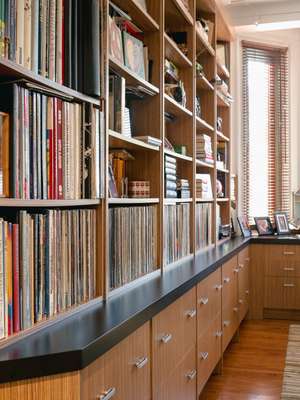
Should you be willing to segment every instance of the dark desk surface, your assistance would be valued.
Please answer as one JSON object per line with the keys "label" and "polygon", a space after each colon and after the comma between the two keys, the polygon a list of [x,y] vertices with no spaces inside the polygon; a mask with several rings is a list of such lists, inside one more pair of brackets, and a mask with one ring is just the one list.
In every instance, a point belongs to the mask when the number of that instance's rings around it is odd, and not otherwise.
{"label": "dark desk surface", "polygon": [[279,237],[267,238],[263,237],[247,239],[238,237],[216,247],[201,253],[170,268],[166,268],[163,275],[158,274],[151,276],[139,284],[112,296],[106,301],[96,301],[88,307],[75,314],[57,321],[51,325],[8,345],[0,350],[0,382],[4,382],[78,370],[82,369],[119,342],[190,289],[247,245],[251,243],[286,243],[291,244],[300,243],[300,238],[283,238]]}

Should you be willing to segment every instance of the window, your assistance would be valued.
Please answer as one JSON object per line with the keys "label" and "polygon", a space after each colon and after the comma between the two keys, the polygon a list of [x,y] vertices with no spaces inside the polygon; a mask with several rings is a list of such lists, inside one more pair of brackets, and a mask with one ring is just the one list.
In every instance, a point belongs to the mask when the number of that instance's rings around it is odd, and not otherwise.
{"label": "window", "polygon": [[252,44],[247,42],[243,42],[243,102],[242,153],[242,159],[243,175],[242,180],[243,214],[252,220],[254,216],[272,216],[275,209],[289,213],[291,197],[290,186],[290,159],[289,136],[288,105],[288,58],[287,49],[275,49]]}

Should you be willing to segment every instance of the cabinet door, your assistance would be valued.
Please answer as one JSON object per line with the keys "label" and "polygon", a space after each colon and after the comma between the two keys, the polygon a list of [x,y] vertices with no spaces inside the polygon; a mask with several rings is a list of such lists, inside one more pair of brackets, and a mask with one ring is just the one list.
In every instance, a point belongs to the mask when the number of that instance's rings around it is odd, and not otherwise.
{"label": "cabinet door", "polygon": [[248,251],[248,247],[240,253],[238,258],[239,262],[238,285],[238,299],[239,315],[240,323],[244,319],[249,309],[249,297],[250,293],[249,284],[249,264],[250,260]]}
{"label": "cabinet door", "polygon": [[216,317],[210,324],[205,332],[203,332],[201,336],[198,337],[197,350],[197,391],[199,395],[211,374],[219,361],[221,357],[222,329],[221,331],[221,312]]}
{"label": "cabinet door", "polygon": [[187,353],[183,360],[162,385],[157,396],[157,400],[196,400],[197,367],[196,366],[196,346]]}
{"label": "cabinet door", "polygon": [[196,289],[194,288],[169,306],[152,319],[152,338],[153,360],[153,377],[154,399],[156,400],[161,398],[162,387],[169,381],[169,378],[178,367],[184,357],[191,348],[195,348],[196,340]]}
{"label": "cabinet door", "polygon": [[223,307],[228,304],[237,306],[238,300],[238,276],[239,270],[237,257],[234,257],[231,259],[222,266],[222,282],[223,286],[222,291],[222,303]]}
{"label": "cabinet door", "polygon": [[119,400],[151,400],[151,394],[150,350],[150,323],[144,325],[97,360],[83,370],[81,375],[82,387],[81,396],[82,400],[94,400],[99,399],[104,400],[108,399]]}
{"label": "cabinet door", "polygon": [[266,277],[265,280],[265,286],[264,307],[271,309],[281,309],[300,310],[300,278],[288,278]]}
{"label": "cabinet door", "polygon": [[208,328],[210,324],[221,311],[222,292],[221,267],[198,284],[197,289],[197,312],[198,334],[199,335]]}

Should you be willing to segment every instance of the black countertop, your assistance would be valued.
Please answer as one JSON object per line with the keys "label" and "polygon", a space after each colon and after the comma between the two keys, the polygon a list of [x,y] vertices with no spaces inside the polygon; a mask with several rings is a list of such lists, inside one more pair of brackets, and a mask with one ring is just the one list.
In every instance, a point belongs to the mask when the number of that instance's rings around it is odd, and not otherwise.
{"label": "black countertop", "polygon": [[289,238],[283,237],[263,237],[247,239],[238,237],[211,249],[203,252],[170,268],[166,268],[162,276],[158,274],[150,277],[136,286],[112,296],[106,301],[96,301],[88,307],[77,313],[52,324],[0,349],[0,383],[59,373],[74,371],[84,368],[170,304],[177,299],[238,252],[250,243],[260,243],[289,244],[300,243],[300,237]]}

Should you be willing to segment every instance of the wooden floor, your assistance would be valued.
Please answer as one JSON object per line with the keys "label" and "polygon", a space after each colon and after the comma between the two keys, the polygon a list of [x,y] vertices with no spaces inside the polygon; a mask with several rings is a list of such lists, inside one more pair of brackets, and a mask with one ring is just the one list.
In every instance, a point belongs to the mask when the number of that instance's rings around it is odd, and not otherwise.
{"label": "wooden floor", "polygon": [[222,375],[214,375],[208,382],[200,399],[207,400],[279,400],[280,398],[287,343],[288,341],[288,329],[291,322],[285,321],[277,321],[266,320],[262,321],[247,321],[242,324],[240,331],[240,341],[230,345],[225,354]]}

